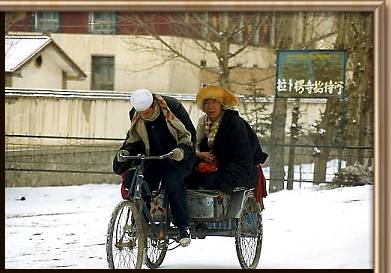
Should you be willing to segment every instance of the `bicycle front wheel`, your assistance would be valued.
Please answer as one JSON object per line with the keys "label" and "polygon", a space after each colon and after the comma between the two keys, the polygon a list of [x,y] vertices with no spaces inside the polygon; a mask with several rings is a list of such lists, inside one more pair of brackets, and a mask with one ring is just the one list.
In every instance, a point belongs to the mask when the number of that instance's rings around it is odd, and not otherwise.
{"label": "bicycle front wheel", "polygon": [[133,200],[123,200],[117,205],[112,213],[107,232],[106,250],[108,266],[111,269],[139,269],[142,267],[145,242],[145,235],[143,229],[142,217]]}

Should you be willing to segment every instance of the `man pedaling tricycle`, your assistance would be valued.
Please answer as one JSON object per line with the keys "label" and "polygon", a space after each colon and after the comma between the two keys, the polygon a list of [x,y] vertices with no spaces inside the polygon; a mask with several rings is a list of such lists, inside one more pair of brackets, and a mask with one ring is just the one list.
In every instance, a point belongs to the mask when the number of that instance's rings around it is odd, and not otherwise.
{"label": "man pedaling tricycle", "polygon": [[[130,101],[133,107],[129,113],[131,122],[131,126],[123,143],[113,163],[114,172],[121,175],[128,170],[132,162],[119,156],[120,155],[135,155],[139,154],[152,155],[161,155],[172,151],[173,155],[170,159],[155,161],[149,161],[145,162],[144,171],[144,179],[148,183],[151,190],[157,190],[160,181],[163,181],[173,217],[179,232],[177,240],[184,247],[190,244],[190,234],[188,228],[188,221],[186,197],[186,186],[183,178],[190,173],[195,163],[195,152],[194,148],[195,140],[195,129],[187,112],[180,102],[174,98],[170,97],[153,94],[147,89],[140,89],[133,92]],[[150,197],[145,196],[147,204],[150,207]]]}

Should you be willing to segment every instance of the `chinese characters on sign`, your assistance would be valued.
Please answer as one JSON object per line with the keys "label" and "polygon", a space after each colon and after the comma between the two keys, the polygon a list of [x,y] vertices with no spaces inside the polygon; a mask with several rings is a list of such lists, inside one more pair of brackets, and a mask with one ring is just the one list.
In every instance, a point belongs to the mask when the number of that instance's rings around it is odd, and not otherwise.
{"label": "chinese characters on sign", "polygon": [[310,95],[313,94],[323,94],[336,95],[341,96],[344,85],[342,81],[332,81],[332,80],[324,82],[325,81],[314,81],[308,80],[307,82],[303,79],[293,81],[292,79],[277,79],[277,92],[292,92],[296,93],[301,94],[305,93]]}
{"label": "chinese characters on sign", "polygon": [[279,50],[277,56],[277,67],[276,84],[275,88],[277,97],[292,97],[315,98],[325,98],[331,96],[344,97],[345,77],[346,52],[342,50]]}

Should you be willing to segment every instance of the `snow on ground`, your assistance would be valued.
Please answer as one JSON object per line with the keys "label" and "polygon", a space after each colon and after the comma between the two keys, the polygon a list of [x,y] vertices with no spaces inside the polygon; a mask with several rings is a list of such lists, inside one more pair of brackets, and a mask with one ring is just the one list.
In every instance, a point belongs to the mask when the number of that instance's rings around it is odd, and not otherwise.
{"label": "snow on ground", "polygon": [[[308,185],[304,188],[270,194],[265,200],[265,208],[263,212],[264,228],[264,237],[259,269],[331,268],[336,269],[343,268],[373,269],[373,241],[372,186],[349,187],[330,190],[322,190]],[[107,268],[105,247],[106,231],[111,212],[120,199],[119,185],[97,184],[90,184],[79,186],[29,188],[31,187],[5,188],[5,268],[28,268],[32,269],[59,268],[85,269],[90,268]],[[234,239],[223,237],[208,237],[204,239],[192,240],[190,246],[169,251],[161,267],[165,269],[186,268],[202,269],[207,268],[240,268],[236,255]]]}

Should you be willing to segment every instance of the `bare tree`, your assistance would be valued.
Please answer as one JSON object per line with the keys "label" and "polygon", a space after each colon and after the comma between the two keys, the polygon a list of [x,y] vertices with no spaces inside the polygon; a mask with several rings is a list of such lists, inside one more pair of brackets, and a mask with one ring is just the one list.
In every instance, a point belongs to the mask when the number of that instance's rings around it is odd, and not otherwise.
{"label": "bare tree", "polygon": [[[348,69],[353,72],[348,80],[347,93],[347,132],[346,136],[347,140],[346,145],[356,147],[373,147],[373,113],[374,109],[373,74],[373,16],[369,13],[348,13],[343,16],[344,25],[347,30],[345,33],[345,37],[337,40],[336,46],[348,49],[349,58]],[[347,165],[358,163],[366,165],[370,165],[372,160],[363,160],[371,155],[365,155],[363,148],[348,151]]]}
{"label": "bare tree", "polygon": [[5,24],[4,26],[5,34],[8,34],[9,31],[12,26],[19,22],[27,16],[27,12],[6,12],[5,15]]}
{"label": "bare tree", "polygon": [[[270,15],[258,12],[252,13],[237,13],[231,14],[227,12],[208,13],[204,12],[179,12],[175,13],[159,14],[157,20],[153,15],[149,14],[131,13],[120,17],[121,22],[131,23],[133,27],[130,31],[138,36],[138,40],[124,38],[127,43],[131,45],[134,50],[149,51],[162,57],[160,63],[156,63],[150,68],[162,65],[162,64],[175,59],[183,61],[196,67],[217,75],[218,83],[223,86],[229,88],[231,84],[230,75],[231,70],[238,66],[233,60],[250,45],[259,45],[260,28],[269,28]],[[200,60],[185,48],[185,44],[172,39],[172,36],[187,37],[191,42],[190,47],[195,48],[206,55],[213,56],[217,67],[210,66],[205,65],[205,60]],[[164,24],[169,28],[170,36],[162,35],[162,25],[157,25],[157,21]]]}
{"label": "bare tree", "polygon": [[[340,27],[333,19],[335,14],[310,12],[304,13],[294,13],[284,12],[268,13],[252,12],[240,13],[218,12],[214,13],[196,12],[181,12],[161,14],[129,13],[120,17],[120,21],[130,25],[129,34],[135,34],[139,39],[123,38],[134,50],[146,51],[156,56],[159,61],[151,62],[149,68],[153,68],[173,60],[179,60],[195,67],[203,71],[217,75],[218,83],[232,90],[231,86],[234,82],[230,76],[231,72],[241,65],[234,59],[251,46],[259,46],[261,38],[262,28],[268,31],[268,47],[276,49],[307,49],[332,48],[332,43],[328,41],[338,34]],[[269,191],[274,192],[284,189],[285,146],[287,107],[287,99],[277,97],[274,102],[272,131],[270,155],[270,178]],[[294,146],[289,149],[289,176],[292,181],[295,150]],[[189,51],[189,47],[203,53],[210,58],[207,63],[198,56],[194,56],[195,50]],[[292,128],[290,143],[294,145],[298,132]],[[293,111],[293,120],[298,120],[299,111]],[[315,167],[317,173],[325,174],[325,168],[319,170]],[[247,83],[241,82],[237,84],[247,84],[250,88],[252,83],[248,81]],[[185,37],[186,43],[175,37]],[[324,122],[327,123],[330,116],[326,116]],[[328,107],[329,111],[334,104],[330,103]],[[318,168],[323,164],[317,164]]]}
{"label": "bare tree", "polygon": [[[270,173],[269,192],[276,192],[284,189],[285,171],[284,172],[285,158],[284,148],[285,142],[285,132],[287,112],[287,98],[277,97],[276,95],[274,103],[272,122],[272,132],[270,154]],[[294,28],[296,27],[298,18],[297,19],[298,14],[281,13],[275,14],[276,49],[292,49],[296,47],[294,42],[296,33]]]}
{"label": "bare tree", "polygon": [[[345,90],[346,96],[342,101],[335,98],[329,98],[327,102],[326,109],[318,126],[318,131],[322,132],[315,141],[319,148],[315,158],[314,179],[314,183],[326,182],[326,168],[330,153],[330,148],[322,147],[331,145],[340,146],[339,155],[339,159],[346,158],[347,165],[358,163],[368,166],[372,163],[370,150],[365,153],[365,149],[360,149],[363,147],[373,147],[373,65],[372,61],[373,57],[373,17],[368,13],[354,13],[353,12],[336,14],[337,37],[333,46],[336,49],[346,49],[349,57],[347,67],[348,75],[352,75],[347,80],[347,84]],[[341,150],[348,146],[358,148],[352,149]]]}
{"label": "bare tree", "polygon": [[[332,43],[325,43],[332,38],[337,32],[338,28],[334,20],[334,14],[328,13],[323,13],[308,12],[304,13],[279,13],[275,15],[276,49],[323,49],[332,47]],[[270,192],[277,191],[284,189],[285,172],[284,167],[286,160],[288,164],[288,177],[287,189],[293,189],[294,167],[296,155],[295,150],[295,146],[301,132],[298,127],[298,123],[300,112],[298,108],[301,99],[295,99],[295,106],[292,112],[292,126],[290,132],[286,132],[285,128],[287,113],[287,98],[276,97],[274,105],[271,146],[271,168],[269,190]],[[285,152],[284,147],[289,144],[288,154],[288,160],[285,159]],[[289,143],[285,142],[285,135],[290,134]],[[325,175],[327,169],[324,169],[320,172]],[[323,45],[317,45],[321,42],[325,42]],[[318,140],[324,140],[324,138]]]}
{"label": "bare tree", "polygon": [[[261,141],[263,143],[269,142],[270,138],[271,124],[271,118],[269,113],[268,115],[267,103],[265,103],[270,97],[265,94],[263,89],[258,87],[259,82],[258,77],[255,77],[255,75],[252,75],[250,84],[248,85],[247,90],[248,95],[243,96],[246,103],[244,103],[244,113],[242,113],[256,133],[258,137]],[[253,104],[253,107],[250,106]]]}

